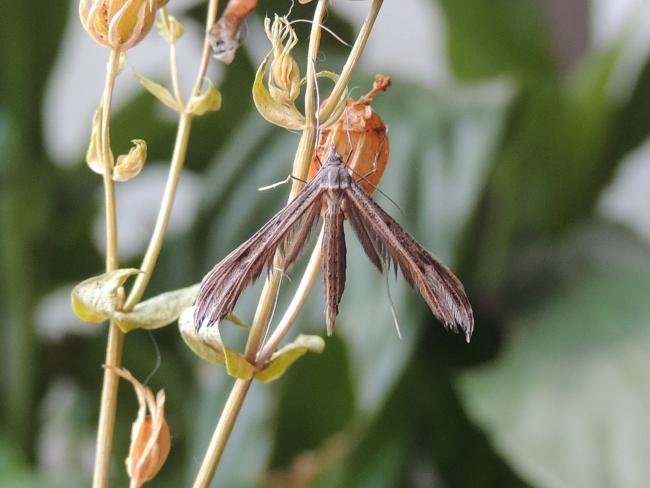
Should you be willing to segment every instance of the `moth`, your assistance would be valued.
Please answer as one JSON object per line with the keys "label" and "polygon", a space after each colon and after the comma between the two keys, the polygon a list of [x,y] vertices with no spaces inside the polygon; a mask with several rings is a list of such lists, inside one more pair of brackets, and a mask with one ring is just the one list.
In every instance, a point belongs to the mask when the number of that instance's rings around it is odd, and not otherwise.
{"label": "moth", "polygon": [[286,271],[294,264],[322,215],[324,223],[321,264],[325,296],[327,333],[332,333],[346,281],[346,248],[343,221],[348,220],[370,261],[382,272],[399,268],[407,281],[418,289],[434,315],[448,328],[455,331],[461,330],[469,342],[474,324],[472,309],[462,284],[457,277],[426,250],[372,199],[348,171],[340,156],[333,146],[320,169],[297,196],[252,236],[218,263],[202,280],[194,314],[197,329],[204,325],[211,326],[231,312],[244,289],[260,275],[264,267],[272,268],[277,250],[283,253],[283,267]]}

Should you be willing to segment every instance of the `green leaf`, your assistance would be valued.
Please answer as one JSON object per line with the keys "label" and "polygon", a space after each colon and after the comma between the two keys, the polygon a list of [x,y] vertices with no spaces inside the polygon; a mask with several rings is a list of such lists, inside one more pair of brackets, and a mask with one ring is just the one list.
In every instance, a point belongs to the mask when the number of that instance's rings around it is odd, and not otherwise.
{"label": "green leaf", "polygon": [[121,303],[118,293],[119,289],[129,277],[142,272],[137,269],[119,269],[114,271],[96,276],[85,280],[74,287],[71,296],[71,302],[72,310],[78,318],[84,321],[94,323],[100,323],[111,317]]}
{"label": "green leaf", "polygon": [[183,107],[177,99],[171,94],[167,88],[145,77],[134,72],[136,78],[145,89],[165,105],[175,111],[179,113],[183,111]]}
{"label": "green leaf", "polygon": [[199,291],[199,283],[192,286],[164,293],[147,300],[136,305],[132,312],[126,313],[118,311],[113,313],[112,317],[123,332],[127,332],[134,329],[156,329],[168,325],[178,319],[182,312],[193,304]]}
{"label": "green leaf", "polygon": [[268,364],[260,371],[255,374],[255,378],[265,383],[273,381],[282,376],[291,365],[301,357],[308,352],[321,353],[325,346],[325,342],[320,336],[310,335],[303,335],[301,334],[291,343],[285,346],[273,354]]}
{"label": "green leaf", "polygon": [[543,22],[543,17],[532,0],[491,0],[439,0],[439,4],[445,15],[446,20],[447,44],[452,65],[457,76],[464,79],[473,79],[503,75],[505,73],[525,76],[530,78],[549,75],[555,72],[550,40]]}
{"label": "green leaf", "polygon": [[[583,256],[585,249],[583,245],[576,248],[574,257],[559,263],[565,276],[573,271],[575,275],[534,307],[514,320],[509,327],[510,335],[498,360],[490,365],[472,370],[459,378],[460,392],[470,416],[487,434],[496,448],[517,472],[538,487],[580,487],[644,486],[650,478],[650,466],[647,461],[650,433],[647,410],[650,403],[650,273],[648,253],[641,259],[628,253],[624,258],[614,248],[606,261],[575,264],[575,256]],[[602,236],[596,244],[602,260],[604,240]],[[577,269],[566,269],[567,262]]]}

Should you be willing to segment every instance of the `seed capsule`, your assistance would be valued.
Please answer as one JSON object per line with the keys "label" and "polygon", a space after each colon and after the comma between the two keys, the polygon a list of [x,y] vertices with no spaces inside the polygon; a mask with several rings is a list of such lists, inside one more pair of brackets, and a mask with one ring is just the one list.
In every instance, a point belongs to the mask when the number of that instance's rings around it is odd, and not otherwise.
{"label": "seed capsule", "polygon": [[93,39],[101,45],[113,49],[123,51],[130,48],[142,40],[150,30],[154,22],[157,9],[167,2],[159,0],[81,0],[79,6],[79,13],[83,26]]}

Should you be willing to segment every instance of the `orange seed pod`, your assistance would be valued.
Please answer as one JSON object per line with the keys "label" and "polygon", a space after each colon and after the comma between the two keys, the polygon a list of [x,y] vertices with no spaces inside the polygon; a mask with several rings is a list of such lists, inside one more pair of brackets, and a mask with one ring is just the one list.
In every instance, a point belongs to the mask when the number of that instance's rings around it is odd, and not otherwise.
{"label": "orange seed pod", "polygon": [[373,98],[376,94],[387,90],[391,83],[390,77],[377,73],[372,89],[369,93],[357,100],[348,99],[346,107],[337,122],[325,128],[321,132],[317,149],[309,169],[308,180],[312,179],[320,168],[321,162],[326,159],[329,148],[333,145],[352,171],[355,179],[370,195],[374,192],[384,172],[389,156],[389,146],[387,128],[380,116],[372,110],[371,105]]}

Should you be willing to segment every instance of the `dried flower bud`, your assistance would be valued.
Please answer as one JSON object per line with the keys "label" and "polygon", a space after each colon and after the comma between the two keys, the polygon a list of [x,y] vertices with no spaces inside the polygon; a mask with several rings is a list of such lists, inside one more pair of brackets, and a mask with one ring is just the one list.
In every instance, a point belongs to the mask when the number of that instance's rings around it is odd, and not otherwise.
{"label": "dried flower bud", "polygon": [[375,77],[372,91],[357,100],[348,99],[346,107],[337,122],[322,130],[315,156],[310,166],[308,180],[311,180],[320,168],[320,162],[325,160],[330,147],[334,145],[337,151],[347,163],[354,172],[355,177],[363,188],[370,194],[374,192],[384,172],[389,156],[389,145],[387,133],[387,128],[378,114],[372,110],[371,105],[373,98],[376,94],[387,90],[391,83],[390,77],[379,74]]}
{"label": "dried flower bud", "polygon": [[300,94],[301,78],[300,70],[290,51],[296,46],[298,40],[294,30],[289,23],[287,18],[275,15],[272,25],[270,19],[266,18],[264,23],[265,31],[272,44],[273,59],[269,72],[269,90],[272,96],[278,103],[287,105],[292,104]]}
{"label": "dried flower bud", "polygon": [[79,6],[79,13],[83,26],[95,41],[104,46],[113,49],[122,51],[130,48],[143,39],[149,31],[154,23],[156,11],[165,2],[158,0],[81,0]]}
{"label": "dried flower bud", "polygon": [[170,432],[164,416],[165,390],[160,390],[154,398],[153,392],[140,383],[131,373],[124,369],[111,368],[110,369],[133,385],[139,404],[139,410],[135,421],[132,426],[129,454],[126,460],[126,466],[131,482],[130,487],[140,487],[146,482],[154,478],[164,463],[170,451]]}
{"label": "dried flower bud", "polygon": [[114,181],[124,182],[129,180],[138,175],[142,169],[146,161],[147,155],[147,145],[144,140],[136,139],[131,141],[134,145],[130,150],[128,154],[118,156],[112,177]]}

